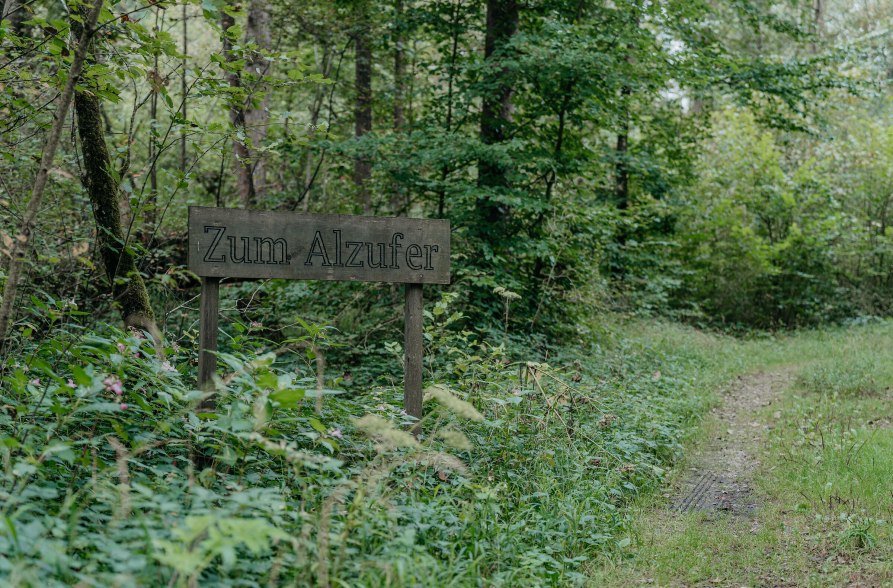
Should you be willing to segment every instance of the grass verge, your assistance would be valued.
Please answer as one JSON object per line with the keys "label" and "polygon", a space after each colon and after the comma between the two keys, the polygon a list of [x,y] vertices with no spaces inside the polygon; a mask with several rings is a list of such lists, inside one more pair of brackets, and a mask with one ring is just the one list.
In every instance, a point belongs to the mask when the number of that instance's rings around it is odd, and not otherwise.
{"label": "grass verge", "polygon": [[634,526],[636,540],[629,551],[618,552],[589,570],[594,585],[621,586],[643,584],[667,586],[878,586],[893,585],[893,536],[889,522],[893,516],[893,335],[893,326],[886,323],[852,329],[805,333],[769,344],[757,341],[743,344],[757,365],[796,365],[799,372],[792,386],[779,401],[753,417],[771,427],[754,483],[761,504],[754,519],[700,514],[671,514],[659,496],[641,501]]}

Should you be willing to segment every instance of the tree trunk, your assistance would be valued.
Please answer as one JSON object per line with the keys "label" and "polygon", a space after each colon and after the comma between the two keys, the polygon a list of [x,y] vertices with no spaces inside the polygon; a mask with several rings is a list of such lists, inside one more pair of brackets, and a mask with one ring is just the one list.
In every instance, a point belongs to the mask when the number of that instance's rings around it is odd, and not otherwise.
{"label": "tree trunk", "polygon": [[[451,48],[449,60],[447,84],[447,99],[444,129],[448,135],[453,129],[453,117],[454,85],[456,74],[456,65],[458,54],[458,45],[460,30],[460,18],[461,0],[457,0],[453,5],[450,24],[451,38]],[[450,170],[447,165],[442,165],[441,170],[441,187],[438,193],[437,218],[445,218],[446,202],[446,191],[445,186]]]}
{"label": "tree trunk", "polygon": [[[631,126],[632,90],[631,81],[621,87],[619,100],[620,108],[620,128],[616,139],[615,156],[615,204],[621,215],[617,228],[615,240],[618,245],[615,262],[611,265],[614,276],[620,280],[625,280],[627,272],[625,253],[628,237],[628,226],[626,222],[626,212],[630,206],[629,136]],[[636,62],[635,51],[635,44],[631,42],[627,44],[625,61],[630,67],[627,80],[635,80],[635,74],[633,67]],[[633,4],[630,25],[634,31],[638,32],[640,20],[638,5]]]}
{"label": "tree trunk", "polygon": [[[480,133],[482,142],[487,146],[506,142],[510,137],[512,122],[512,99],[514,88],[508,70],[504,64],[508,45],[518,29],[519,7],[517,0],[487,0],[484,80],[486,87],[482,104]],[[486,158],[478,162],[478,185],[484,188],[496,189],[508,187],[508,169],[502,163]],[[482,230],[493,235],[492,224],[504,221],[509,211],[485,192],[477,204]]]}
{"label": "tree trunk", "polygon": [[[144,329],[153,337],[158,354],[163,355],[160,332],[156,324],[145,285],[136,265],[135,253],[128,245],[128,236],[123,232],[119,199],[119,186],[115,179],[103,129],[101,108],[98,96],[88,88],[75,91],[75,109],[84,169],[83,183],[90,199],[94,218],[97,226],[97,245],[111,288],[114,300],[120,311],[126,327]],[[78,21],[71,20],[72,30],[77,33],[83,28]]]}
{"label": "tree trunk", "polygon": [[[234,98],[230,106],[230,119],[237,136],[233,139],[233,150],[235,161],[236,185],[240,203],[243,208],[249,208],[255,200],[256,192],[249,152],[245,143],[239,140],[239,136],[245,136],[246,121],[243,104],[238,98]],[[221,26],[223,30],[223,51],[226,61],[231,63],[238,58],[233,51],[233,44],[226,32],[229,28],[235,25],[235,18],[223,11],[221,19]],[[242,88],[241,76],[238,71],[227,71],[225,76],[231,88]]]}
{"label": "tree trunk", "polygon": [[623,110],[622,114],[623,118],[620,131],[617,136],[615,154],[616,159],[615,168],[615,197],[617,208],[621,210],[627,209],[629,205],[629,174],[628,155],[629,125],[629,98],[631,94],[631,88],[625,85],[621,90],[621,101]]}
{"label": "tree trunk", "polygon": [[119,306],[126,327],[137,327],[147,330],[159,345],[161,339],[143,280],[137,268],[135,256],[131,248],[127,246],[127,238],[121,226],[118,198],[118,185],[111,173],[111,162],[105,141],[98,97],[87,90],[76,91],[75,104],[84,168],[83,182],[89,195],[97,228],[97,245],[111,286],[114,299]]}
{"label": "tree trunk", "polygon": [[[359,139],[372,130],[373,116],[372,105],[372,51],[366,19],[361,19],[361,23],[355,37],[355,137]],[[358,191],[358,199],[365,214],[369,214],[372,210],[370,193],[368,185],[372,170],[371,163],[367,157],[359,156],[355,158],[354,173],[354,182]]]}
{"label": "tree trunk", "polygon": [[[182,60],[181,83],[182,103],[181,112],[182,118],[185,122],[187,118],[187,108],[188,88],[187,81],[188,59],[188,22],[187,3],[184,2],[182,6]],[[188,126],[184,124],[181,131],[180,144],[179,169],[184,175],[187,168],[187,130]]]}
{"label": "tree trunk", "polygon": [[394,9],[395,13],[394,24],[394,88],[393,121],[395,131],[403,130],[405,123],[404,103],[405,85],[404,30],[404,0],[395,0]]}
{"label": "tree trunk", "polygon": [[[616,158],[615,171],[615,196],[617,208],[625,211],[629,206],[629,182],[630,178],[628,154],[632,95],[632,88],[629,82],[622,86],[620,93],[621,127],[617,137],[615,154]],[[624,59],[625,63],[630,66],[629,79],[635,79],[633,68],[636,62],[636,58],[634,54],[635,48],[634,43],[627,43],[627,53]],[[634,5],[630,24],[637,33],[640,25],[640,18],[637,5]],[[621,242],[626,239],[621,236]]]}
{"label": "tree trunk", "polygon": [[825,0],[814,0],[813,11],[813,22],[814,34],[816,38],[812,43],[812,52],[815,54],[819,52],[819,37],[824,33],[825,25]]}
{"label": "tree trunk", "polygon": [[[302,188],[303,196],[302,208],[305,213],[309,210],[311,194],[310,190],[318,170],[314,168],[312,155],[313,151],[308,149],[305,153],[304,160],[304,180]],[[316,85],[309,109],[311,134],[316,135],[320,113],[326,97],[323,86]],[[316,46],[314,49],[314,60],[318,69],[324,76],[329,77],[332,61],[332,47],[327,42],[322,49],[322,56],[320,60]],[[321,164],[321,160],[316,163]]]}
{"label": "tree trunk", "polygon": [[[246,32],[246,40],[255,44],[256,49],[247,61],[247,70],[255,80],[249,91],[244,111],[245,126],[249,134],[254,149],[250,154],[252,169],[252,180],[256,198],[262,197],[266,189],[266,169],[264,159],[256,150],[266,139],[269,118],[268,109],[269,100],[263,77],[269,73],[270,62],[263,52],[271,50],[270,13],[269,0],[252,0],[249,5]],[[256,104],[254,99],[256,94],[260,94],[261,98]]]}
{"label": "tree trunk", "polygon": [[[150,167],[149,172],[149,182],[150,192],[141,233],[143,243],[148,246],[154,234],[157,215],[158,197],[158,171],[157,160],[159,156],[158,125],[158,97],[163,81],[159,69],[159,52],[156,48],[153,57],[153,69],[151,75],[151,87],[150,114],[151,124],[149,136],[148,154]],[[160,9],[156,8],[155,13],[155,24],[154,29],[156,36],[160,30],[159,25]]]}
{"label": "tree trunk", "polygon": [[[393,127],[395,133],[402,133],[405,123],[404,97],[405,93],[405,56],[404,49],[405,37],[404,4],[403,0],[395,0],[394,5],[393,37],[394,53],[393,73],[394,77],[393,100]],[[396,179],[393,183],[390,206],[392,215],[398,216],[410,206],[406,198],[406,188]]]}

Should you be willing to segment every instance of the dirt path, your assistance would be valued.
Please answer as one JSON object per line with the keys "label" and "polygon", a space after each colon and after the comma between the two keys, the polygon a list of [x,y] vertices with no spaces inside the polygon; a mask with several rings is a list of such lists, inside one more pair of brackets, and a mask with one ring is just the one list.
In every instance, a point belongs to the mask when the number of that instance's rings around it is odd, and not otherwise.
{"label": "dirt path", "polygon": [[765,442],[769,426],[755,419],[759,411],[775,402],[793,379],[794,373],[790,368],[773,372],[761,373],[740,377],[728,387],[721,404],[712,411],[718,421],[717,432],[691,460],[690,471],[676,490],[672,502],[673,509],[682,512],[699,511],[707,513],[726,513],[738,516],[752,516],[758,505],[752,490],[753,475],[759,465],[758,458],[760,446]]}

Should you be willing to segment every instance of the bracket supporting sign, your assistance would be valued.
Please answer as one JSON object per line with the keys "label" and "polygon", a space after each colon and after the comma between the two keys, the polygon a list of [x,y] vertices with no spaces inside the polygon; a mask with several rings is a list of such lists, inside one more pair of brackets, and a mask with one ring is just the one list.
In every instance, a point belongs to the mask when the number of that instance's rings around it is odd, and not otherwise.
{"label": "bracket supporting sign", "polygon": [[211,390],[216,366],[220,278],[236,278],[361,281],[405,284],[405,343],[404,410],[413,417],[422,418],[422,284],[450,284],[450,226],[447,220],[303,214],[299,213],[200,207],[190,207],[188,229],[188,268],[202,279],[200,311],[200,350],[198,372],[199,389]]}

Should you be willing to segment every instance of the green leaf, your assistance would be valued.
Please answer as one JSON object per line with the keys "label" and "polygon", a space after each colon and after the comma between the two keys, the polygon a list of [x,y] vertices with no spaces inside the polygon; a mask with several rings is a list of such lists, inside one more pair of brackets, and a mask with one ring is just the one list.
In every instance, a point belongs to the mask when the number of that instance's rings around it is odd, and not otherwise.
{"label": "green leaf", "polygon": [[322,433],[326,433],[326,428],[321,421],[315,418],[311,417],[308,421],[312,428],[318,432]]}
{"label": "green leaf", "polygon": [[75,457],[75,453],[68,444],[60,442],[56,442],[44,449],[43,454],[48,457],[50,456],[54,456],[63,461],[69,464],[73,464]]}
{"label": "green leaf", "polygon": [[90,412],[108,413],[121,412],[120,403],[99,402],[97,403],[92,403],[76,409],[73,414],[85,413]]}
{"label": "green leaf", "polygon": [[85,370],[79,366],[71,366],[71,370],[73,377],[75,383],[81,386],[89,386],[92,384],[92,380],[91,376],[87,374]]}
{"label": "green leaf", "polygon": [[8,448],[12,449],[20,447],[20,443],[14,438],[10,437],[4,437],[0,440],[0,444],[1,444]]}
{"label": "green leaf", "polygon": [[256,383],[260,388],[276,390],[278,387],[278,377],[272,372],[267,371],[262,373],[261,373],[256,376]]}
{"label": "green leaf", "polygon": [[272,401],[276,402],[280,408],[297,408],[299,404],[305,396],[305,389],[292,388],[274,392],[268,396]]}
{"label": "green leaf", "polygon": [[235,24],[225,30],[226,35],[232,39],[241,39],[243,32],[241,25]]}
{"label": "green leaf", "polygon": [[276,359],[276,353],[270,352],[257,357],[251,361],[251,366],[255,369],[265,367],[269,367],[273,364]]}

